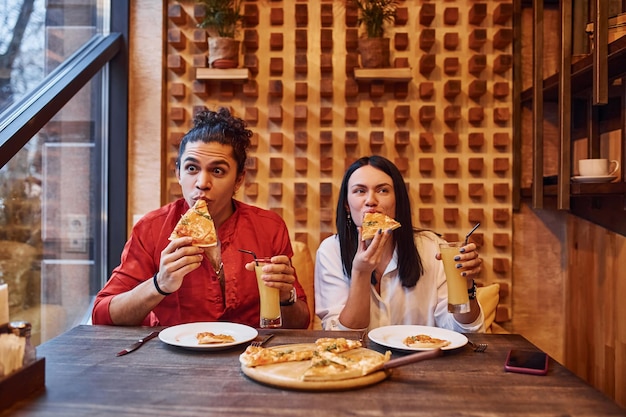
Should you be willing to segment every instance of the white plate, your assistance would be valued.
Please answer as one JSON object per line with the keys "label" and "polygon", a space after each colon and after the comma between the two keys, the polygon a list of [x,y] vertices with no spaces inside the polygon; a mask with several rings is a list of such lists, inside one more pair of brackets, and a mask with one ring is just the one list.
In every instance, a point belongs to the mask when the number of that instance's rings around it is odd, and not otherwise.
{"label": "white plate", "polygon": [[464,346],[468,341],[467,337],[460,333],[445,329],[435,327],[415,325],[394,325],[381,327],[371,330],[368,334],[369,339],[380,345],[396,349],[418,351],[430,350],[433,348],[415,348],[407,346],[403,342],[406,337],[413,336],[420,334],[424,334],[436,338],[451,341],[450,345],[443,347],[442,350],[449,350],[458,348]]}
{"label": "white plate", "polygon": [[[161,331],[159,335],[159,339],[167,344],[184,348],[197,350],[220,350],[248,342],[257,337],[258,331],[251,327],[241,324],[226,322],[197,322],[178,325],[167,328]],[[232,336],[235,340],[234,342],[218,344],[199,344],[197,340],[196,335],[201,332],[212,332],[216,334],[224,334]]]}
{"label": "white plate", "polygon": [[586,183],[601,183],[610,182],[616,179],[618,177],[616,176],[606,175],[608,176],[577,176],[571,177],[571,180],[575,182]]}

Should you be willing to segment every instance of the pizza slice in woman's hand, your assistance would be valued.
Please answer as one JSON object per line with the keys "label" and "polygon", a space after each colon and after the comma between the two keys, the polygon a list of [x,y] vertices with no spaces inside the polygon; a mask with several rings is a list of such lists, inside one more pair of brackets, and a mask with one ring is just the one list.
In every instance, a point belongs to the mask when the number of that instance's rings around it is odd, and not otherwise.
{"label": "pizza slice in woman's hand", "polygon": [[202,247],[209,247],[217,245],[217,236],[214,223],[212,218],[208,211],[206,201],[199,199],[192,208],[189,209],[180,219],[169,238],[171,240],[182,237],[188,236],[193,238],[192,245]]}
{"label": "pizza slice in woman's hand", "polygon": [[379,230],[385,231],[389,229],[394,230],[402,226],[400,223],[382,213],[375,212],[373,213],[365,213],[362,224],[361,237],[362,240],[368,240],[373,238],[377,234]]}

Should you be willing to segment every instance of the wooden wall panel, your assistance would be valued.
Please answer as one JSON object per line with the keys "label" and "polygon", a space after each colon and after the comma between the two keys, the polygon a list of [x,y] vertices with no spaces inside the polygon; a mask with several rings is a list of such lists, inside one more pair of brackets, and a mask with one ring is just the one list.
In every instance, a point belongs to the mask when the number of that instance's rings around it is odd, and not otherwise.
{"label": "wooden wall panel", "polygon": [[[403,173],[411,193],[415,226],[433,229],[449,238],[462,238],[480,218],[480,253],[485,265],[480,284],[499,282],[512,287],[511,246],[503,243],[512,241],[511,170],[511,146],[503,142],[495,144],[494,137],[513,136],[510,113],[512,96],[511,47],[505,36],[513,21],[509,18],[494,22],[494,10],[511,2],[488,2],[477,4],[472,0],[437,2],[401,2],[401,14],[396,25],[387,28],[392,41],[391,64],[411,68],[411,82],[355,81],[353,67],[359,63],[354,35],[358,30],[355,19],[347,15],[345,1],[245,1],[244,10],[259,12],[245,30],[248,41],[242,51],[244,65],[252,64],[250,81],[242,83],[195,79],[195,68],[206,66],[208,61],[199,58],[208,52],[197,43],[184,41],[198,36],[192,0],[168,1],[186,14],[185,20],[178,15],[167,18],[167,57],[164,146],[167,154],[162,166],[166,176],[165,189],[173,192],[164,198],[169,201],[179,196],[171,162],[177,151],[171,140],[189,129],[194,109],[230,106],[238,116],[246,118],[259,143],[250,151],[256,168],[247,172],[246,187],[237,197],[246,202],[274,210],[283,216],[294,238],[307,242],[313,253],[321,240],[334,233],[334,217],[337,193],[345,167],[360,156],[379,153],[397,163]],[[511,317],[509,297],[502,298],[499,320],[506,321]],[[484,35],[484,43],[468,45],[469,34],[478,28]],[[494,245],[494,234],[510,236],[508,240],[499,238],[499,246]],[[426,21],[420,17],[425,6],[431,13]],[[330,195],[322,197],[319,190],[331,186]],[[419,68],[424,59],[430,63],[428,71]],[[282,184],[280,194],[270,185],[278,182]],[[430,35],[428,45],[421,39],[424,32]],[[428,146],[421,146],[424,137],[430,138]],[[430,164],[429,170],[420,169],[427,160]]]}
{"label": "wooden wall panel", "polygon": [[626,304],[623,299],[626,294],[626,273],[624,269],[626,262],[626,238],[583,220],[572,217],[567,222],[569,240],[568,279],[565,294],[566,329],[568,329],[565,339],[565,365],[626,408]]}
{"label": "wooden wall panel", "polygon": [[164,22],[165,15],[162,3],[151,0],[138,0],[131,3],[133,10],[130,14],[129,49],[129,59],[131,70],[129,74],[129,118],[128,122],[129,144],[129,185],[128,199],[130,218],[127,223],[132,226],[134,218],[159,207],[163,202],[161,189],[163,189],[162,172],[168,161],[162,161],[164,141],[168,136],[164,129],[164,117],[162,102],[165,75],[163,70]]}

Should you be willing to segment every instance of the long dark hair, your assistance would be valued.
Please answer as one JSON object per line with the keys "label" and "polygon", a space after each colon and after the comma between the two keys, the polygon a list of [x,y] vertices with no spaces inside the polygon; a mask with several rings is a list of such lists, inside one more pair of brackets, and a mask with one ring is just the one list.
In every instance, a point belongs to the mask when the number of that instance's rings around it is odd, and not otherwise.
{"label": "long dark hair", "polygon": [[205,110],[196,114],[193,120],[194,127],[184,135],[180,143],[178,155],[176,162],[176,167],[180,169],[180,159],[184,152],[188,143],[192,142],[201,141],[205,143],[217,142],[223,145],[230,145],[233,149],[233,156],[237,163],[237,173],[241,174],[244,170],[247,157],[247,151],[251,142],[252,131],[246,128],[245,121],[232,115],[227,108],[222,107],[215,111]]}
{"label": "long dark hair", "polygon": [[351,275],[353,261],[358,245],[358,232],[355,224],[349,219],[348,196],[348,182],[354,172],[361,167],[369,165],[384,172],[392,178],[396,199],[396,219],[403,226],[393,231],[393,240],[397,246],[399,274],[403,287],[414,287],[423,273],[422,263],[415,244],[409,195],[403,178],[397,167],[389,160],[381,156],[362,157],[350,165],[343,177],[338,200],[336,216],[336,224],[339,241],[343,267],[347,277]]}

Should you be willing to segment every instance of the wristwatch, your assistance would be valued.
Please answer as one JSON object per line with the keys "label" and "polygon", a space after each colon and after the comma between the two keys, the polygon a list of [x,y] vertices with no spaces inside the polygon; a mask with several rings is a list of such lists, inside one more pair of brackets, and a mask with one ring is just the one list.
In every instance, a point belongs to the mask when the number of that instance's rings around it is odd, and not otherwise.
{"label": "wristwatch", "polygon": [[472,288],[468,289],[468,296],[470,300],[472,300],[476,299],[476,294],[477,288],[476,284],[473,279],[472,282]]}
{"label": "wristwatch", "polygon": [[295,288],[292,288],[289,299],[285,301],[281,301],[280,304],[280,306],[290,306],[296,303],[297,296]]}

